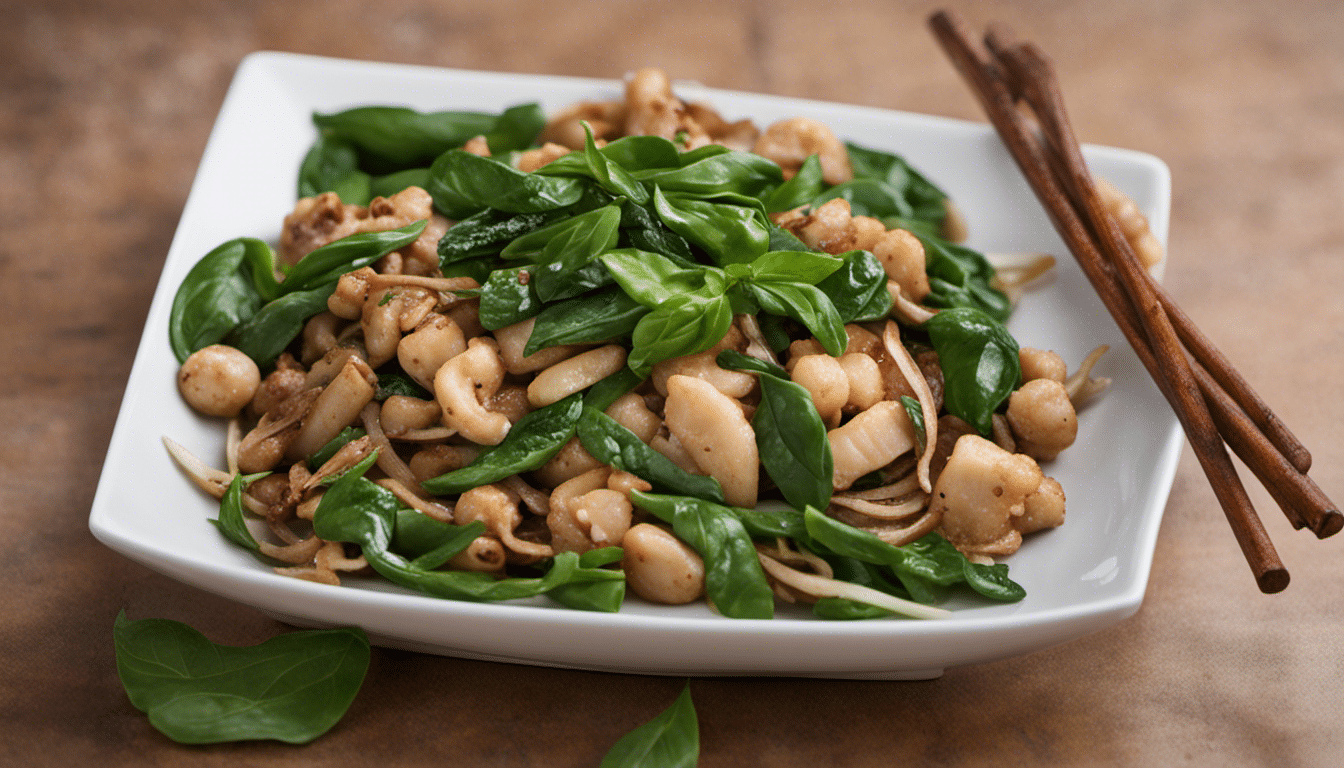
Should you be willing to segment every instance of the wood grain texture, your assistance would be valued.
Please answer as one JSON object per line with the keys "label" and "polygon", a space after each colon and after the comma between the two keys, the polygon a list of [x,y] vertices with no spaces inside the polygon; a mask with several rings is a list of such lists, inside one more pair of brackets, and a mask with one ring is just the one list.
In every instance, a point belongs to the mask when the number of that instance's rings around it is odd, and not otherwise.
{"label": "wood grain texture", "polygon": [[[256,643],[286,628],[257,613],[161,577],[105,549],[86,531],[88,509],[154,286],[202,150],[234,68],[248,51],[267,49],[475,69],[611,77],[645,63],[714,86],[982,119],[977,106],[923,25],[930,5],[885,2],[789,3],[776,0],[493,2],[100,2],[0,0],[0,308],[0,415],[0,765],[364,766],[377,753],[390,765],[592,766],[618,737],[669,704],[681,680],[550,670],[376,650],[366,685],[342,723],[313,745],[244,744],[185,749],[162,738],[128,702],[115,675],[110,627],[117,612],[187,621],[220,643]],[[1329,765],[1342,753],[1344,536],[1320,542],[1272,514],[1263,516],[1294,581],[1280,596],[1259,595],[1193,455],[1185,455],[1168,505],[1146,602],[1135,617],[1106,632],[1021,658],[960,669],[923,683],[705,679],[691,682],[702,727],[703,766]],[[1052,54],[1081,140],[1154,152],[1170,164],[1174,182],[1169,290],[1315,454],[1312,475],[1328,495],[1344,498],[1344,297],[1344,10],[1335,0],[1140,2],[982,0],[956,6],[975,26],[1002,20]],[[1255,506],[1272,511],[1272,501],[1251,482]]]}

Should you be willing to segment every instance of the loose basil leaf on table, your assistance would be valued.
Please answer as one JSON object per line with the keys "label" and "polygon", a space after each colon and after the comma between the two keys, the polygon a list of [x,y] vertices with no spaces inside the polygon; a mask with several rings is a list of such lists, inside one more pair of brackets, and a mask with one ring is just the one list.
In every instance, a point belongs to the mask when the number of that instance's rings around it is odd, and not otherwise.
{"label": "loose basil leaf on table", "polygon": [[225,242],[208,253],[194,265],[176,291],[169,318],[169,342],[180,364],[197,350],[220,341],[237,326],[252,317],[264,302],[252,277],[250,263],[270,260],[270,247],[255,238],[241,238]]}
{"label": "loose basil leaf on table", "polygon": [[655,491],[722,502],[724,498],[720,484],[712,477],[690,473],[678,466],[665,456],[651,448],[632,432],[598,409],[595,404],[584,407],[577,429],[577,436],[584,448],[597,460],[639,477],[652,485]]}
{"label": "loose basil leaf on table", "polygon": [[583,197],[586,181],[582,179],[539,175],[520,171],[495,159],[481,157],[461,150],[451,150],[439,156],[431,167],[426,189],[432,197],[436,206],[448,217],[462,219],[488,208],[510,213],[538,213],[563,208],[576,203]]}
{"label": "loose basil leaf on table", "polygon": [[469,489],[495,482],[519,473],[538,469],[557,453],[574,434],[582,409],[582,397],[579,392],[527,414],[513,426],[500,444],[486,449],[470,465],[424,481],[421,485],[428,492],[434,494],[461,493]]}
{"label": "loose basil leaf on table", "polygon": [[798,509],[808,505],[823,509],[829,504],[833,486],[833,460],[826,428],[807,389],[791,381],[782,369],[732,350],[725,350],[716,357],[720,367],[758,372],[761,398],[752,420],[761,465],[789,503]]}
{"label": "loose basil leaf on table", "polygon": [[630,498],[635,505],[672,524],[674,534],[698,552],[704,561],[706,595],[716,610],[726,617],[764,619],[773,618],[774,598],[761,566],[752,540],[736,512],[731,508],[701,499],[676,496],[665,496],[634,491]]}
{"label": "loose basil leaf on table", "polygon": [[1018,344],[1004,326],[985,313],[973,308],[960,307],[940,311],[922,325],[938,355],[944,378],[944,401],[946,410],[971,424],[983,435],[991,434],[993,413],[1011,395],[1021,377],[1021,373]]}
{"label": "loose basil leaf on table", "polygon": [[691,696],[688,682],[672,705],[648,722],[627,733],[617,741],[604,757],[598,768],[694,768],[698,761],[699,751],[699,732],[697,718]]}
{"label": "loose basil leaf on table", "polygon": [[294,744],[308,743],[329,730],[342,718],[361,686],[371,657],[367,635],[357,628],[288,632],[251,647],[218,646],[184,623],[161,619],[128,620],[124,611],[118,614],[113,630],[118,673],[132,705],[147,714],[153,727],[178,743],[201,744],[257,739],[271,739]]}
{"label": "loose basil leaf on table", "polygon": [[548,347],[564,344],[592,343],[622,338],[631,334],[638,323],[650,310],[618,289],[612,288],[591,293],[546,306],[536,317],[532,332],[524,348],[524,354],[529,355]]}

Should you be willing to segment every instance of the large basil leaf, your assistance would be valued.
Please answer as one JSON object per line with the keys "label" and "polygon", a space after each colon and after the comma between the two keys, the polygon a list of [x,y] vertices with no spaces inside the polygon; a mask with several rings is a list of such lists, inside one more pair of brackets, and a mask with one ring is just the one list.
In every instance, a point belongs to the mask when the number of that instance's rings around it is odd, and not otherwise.
{"label": "large basil leaf", "polygon": [[941,230],[946,214],[946,193],[917,171],[900,156],[847,143],[846,145],[853,170],[856,178],[877,179],[901,191],[902,197],[910,211],[909,217],[922,226],[911,228],[936,234]]}
{"label": "large basil leaf", "polygon": [[770,238],[768,223],[757,208],[711,201],[695,197],[664,193],[659,187],[654,189],[654,208],[663,223],[670,229],[704,250],[720,266],[731,263],[749,263],[767,251]]}
{"label": "large basil leaf", "polygon": [[308,319],[326,310],[328,299],[337,284],[333,282],[314,289],[289,293],[268,303],[238,327],[229,338],[231,344],[249,356],[262,368],[269,366],[301,332]]}
{"label": "large basil leaf", "polygon": [[370,175],[359,169],[359,156],[354,144],[334,136],[319,136],[301,163],[298,181],[298,197],[311,197],[327,192],[335,192],[343,204],[367,205],[372,196]]}
{"label": "large basil leaf", "polygon": [[427,164],[446,151],[459,147],[476,135],[486,135],[491,151],[496,154],[529,146],[544,124],[544,116],[537,105],[523,105],[507,110],[500,116],[478,112],[452,111],[423,113],[404,107],[380,106],[360,107],[332,114],[314,114],[313,121],[325,135],[342,139],[359,148],[363,160],[373,169],[381,171],[396,170]]}
{"label": "large basil leaf", "polygon": [[600,342],[621,338],[631,334],[641,319],[650,311],[620,290],[613,288],[588,294],[547,306],[538,315],[524,350],[526,356],[548,347],[559,345]]}
{"label": "large basil leaf", "polygon": [[694,263],[695,257],[690,244],[686,239],[665,227],[655,213],[647,207],[626,200],[622,207],[621,240],[618,244],[647,252],[658,253],[688,266]]}
{"label": "large basil leaf", "polygon": [[429,167],[408,169],[372,178],[369,183],[369,197],[390,197],[412,186],[423,188],[428,184]]}
{"label": "large basil leaf", "polygon": [[931,291],[922,301],[927,305],[940,308],[969,307],[982,310],[999,322],[1006,322],[1013,308],[1005,294],[991,286],[995,270],[983,255],[969,248],[915,232],[924,246]]}
{"label": "large basil leaf", "polygon": [[431,494],[446,494],[461,493],[472,488],[495,482],[519,473],[538,469],[554,456],[574,434],[582,408],[582,397],[578,392],[556,402],[527,414],[514,425],[499,445],[486,449],[470,465],[422,482],[422,487]]}
{"label": "large basil leaf", "polygon": [[372,264],[387,254],[411,244],[416,241],[427,225],[428,220],[420,220],[399,228],[385,231],[357,233],[331,242],[316,249],[306,255],[290,269],[279,287],[282,293],[309,290],[337,281],[343,274]]}
{"label": "large basil leaf", "polygon": [[832,302],[843,323],[862,322],[881,319],[890,313],[893,298],[887,288],[888,277],[882,264],[868,251],[856,250],[839,255],[844,262],[842,266],[816,285]]}
{"label": "large basil leaf", "polygon": [[632,432],[593,406],[586,406],[579,421],[577,435],[584,448],[596,459],[647,481],[658,491],[722,502],[724,498],[719,482],[711,477],[689,473],[643,442]]}
{"label": "large basil leaf", "polygon": [[622,137],[610,142],[598,150],[611,161],[631,172],[659,169],[675,169],[680,167],[681,155],[674,143],[660,136],[644,135]]}
{"label": "large basil leaf", "polygon": [[698,761],[699,749],[699,731],[688,683],[673,704],[653,719],[628,733],[616,742],[600,763],[599,768],[694,768]]}
{"label": "large basil leaf", "polygon": [[566,215],[564,211],[555,210],[533,213],[511,214],[490,209],[485,209],[460,221],[448,229],[438,243],[438,249],[441,266],[486,256],[497,256],[506,245],[519,237],[553,223]]}
{"label": "large basil leaf", "polygon": [[602,152],[596,147],[591,130],[585,122],[585,149],[581,152],[573,152],[537,170],[541,175],[580,175],[595,180],[601,187],[614,196],[624,197],[642,205],[649,201],[648,190],[607,153]]}
{"label": "large basil leaf", "polygon": [[639,507],[672,524],[674,533],[699,553],[704,561],[706,595],[717,611],[728,618],[772,619],[774,605],[773,594],[767,582],[751,538],[733,509],[696,498],[659,495],[633,491],[630,499]]}
{"label": "large basil leaf", "polygon": [[113,630],[118,673],[132,705],[147,714],[153,727],[178,743],[198,744],[257,739],[272,739],[295,744],[308,743],[330,729],[343,716],[363,683],[371,653],[366,633],[357,628],[291,632],[250,647],[216,645],[186,624],[162,619],[127,620],[124,611],[118,614]]}
{"label": "large basil leaf", "polygon": [[482,286],[480,294],[479,317],[482,326],[493,331],[526,320],[542,311],[542,301],[531,278],[531,266],[498,269],[492,272]]}
{"label": "large basil leaf", "polygon": [[802,283],[814,285],[820,282],[843,266],[845,262],[842,258],[823,253],[807,250],[795,250],[791,251],[768,251],[749,264],[751,278],[755,280],[776,282],[781,281]]}
{"label": "large basil leaf", "polygon": [[726,296],[707,298],[690,294],[679,294],[667,300],[639,320],[632,333],[633,348],[627,360],[628,367],[645,376],[657,362],[668,359],[705,351],[721,340],[731,327],[733,313],[730,301]]}
{"label": "large basil leaf", "polygon": [[601,261],[626,294],[647,307],[656,308],[676,295],[689,294],[709,297],[721,295],[727,286],[723,272],[710,267],[686,267],[662,255],[633,249],[622,249],[602,254]]}
{"label": "large basil leaf", "polygon": [[680,193],[701,198],[733,193],[758,198],[768,189],[783,183],[782,172],[777,164],[753,153],[727,150],[717,145],[708,145],[681,156],[681,167],[674,169],[662,169],[634,173],[639,180],[671,193]]}
{"label": "large basil leaf", "polygon": [[789,503],[799,509],[808,506],[824,508],[829,504],[833,485],[833,460],[826,428],[807,389],[791,381],[781,369],[777,372],[768,367],[763,373],[756,360],[733,350],[726,350],[717,356],[720,367],[760,371],[761,399],[752,421],[761,464]]}
{"label": "large basil leaf", "polygon": [[222,244],[205,255],[192,268],[177,289],[169,316],[169,339],[172,350],[180,363],[197,350],[220,341],[232,330],[255,314],[263,300],[250,275],[249,262],[256,260],[270,262],[270,248],[264,242],[251,238],[239,238]]}
{"label": "large basil leaf", "polygon": [[1018,344],[1004,326],[980,310],[962,307],[941,310],[921,326],[929,335],[931,344],[938,353],[944,380],[944,401],[946,410],[971,424],[983,435],[990,435],[992,428],[992,415],[1015,389],[1021,377]]}
{"label": "large basil leaf", "polygon": [[774,213],[785,211],[808,204],[819,196],[825,187],[822,170],[818,156],[814,154],[806,158],[796,174],[768,195],[764,201],[767,212]]}
{"label": "large basil leaf", "polygon": [[842,354],[847,344],[847,335],[841,317],[827,295],[815,286],[802,283],[786,282],[752,282],[750,286],[752,294],[764,311],[793,318],[806,327],[816,337],[828,354],[838,357]]}
{"label": "large basil leaf", "polygon": [[461,219],[489,208],[511,213],[537,213],[565,207],[576,203],[582,198],[586,181],[582,179],[548,176],[521,172],[495,159],[485,158],[460,150],[451,150],[440,155],[431,166],[427,189],[439,209],[448,217]]}

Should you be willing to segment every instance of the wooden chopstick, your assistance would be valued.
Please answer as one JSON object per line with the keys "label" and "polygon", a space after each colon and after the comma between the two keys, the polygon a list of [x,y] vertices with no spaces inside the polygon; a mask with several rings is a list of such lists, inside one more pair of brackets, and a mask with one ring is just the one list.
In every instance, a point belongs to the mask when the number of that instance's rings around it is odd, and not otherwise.
{"label": "wooden chopstick", "polygon": [[[1011,93],[1026,100],[1042,123],[1046,157],[1056,178],[1063,178],[1076,208],[1081,212],[1100,243],[1110,247],[1108,268],[1118,263],[1129,264],[1128,271],[1143,282],[1162,306],[1179,339],[1195,359],[1188,362],[1218,431],[1266,487],[1294,528],[1307,527],[1322,539],[1344,528],[1344,517],[1305,474],[1310,465],[1310,454],[1254,391],[1252,387],[1141,265],[1112,217],[1100,203],[1068,121],[1053,69],[1043,52],[1031,43],[1013,44],[1011,35],[999,25],[988,31],[984,41],[996,57]],[[1094,198],[1091,204],[1085,203],[1087,194]]]}
{"label": "wooden chopstick", "polygon": [[[943,10],[929,20],[935,35],[977,96],[1057,228],[1152,377],[1177,413],[1262,592],[1282,591],[1290,578],[1248,497],[1203,398],[1198,396],[1199,386],[1168,317],[1149,284],[1138,272],[1143,271],[1120,231],[1102,205],[1081,162],[1077,148],[1057,93],[1036,88],[1035,76],[1052,74],[1032,71],[1033,79],[1016,82],[1034,108],[1046,131],[1056,140],[1056,166],[1063,164],[1067,173],[1060,174],[1078,194],[1082,211],[1077,210],[1053,172],[1046,151],[1018,111],[1006,81],[1002,62],[996,63],[976,45],[959,18]],[[1099,223],[1095,232],[1082,220],[1080,212]],[[1103,254],[1112,258],[1110,269]],[[1035,68],[1040,62],[1026,62]]]}

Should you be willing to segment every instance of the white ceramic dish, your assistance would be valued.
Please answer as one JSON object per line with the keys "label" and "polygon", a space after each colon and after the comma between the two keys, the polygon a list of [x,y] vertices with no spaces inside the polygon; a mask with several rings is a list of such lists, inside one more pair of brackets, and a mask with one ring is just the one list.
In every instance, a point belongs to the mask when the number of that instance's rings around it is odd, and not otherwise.
{"label": "white ceramic dish", "polygon": [[[1097,373],[1115,379],[1110,392],[1082,413],[1077,444],[1045,469],[1067,489],[1069,518],[1063,527],[1033,537],[1007,562],[1029,595],[1014,605],[959,604],[953,618],[937,621],[822,622],[802,610],[783,609],[773,621],[734,621],[715,616],[702,606],[655,607],[630,599],[620,614],[595,614],[554,607],[543,599],[521,604],[477,604],[433,599],[370,580],[335,588],[279,576],[222,538],[210,522],[217,504],[191,486],[164,451],[161,438],[168,435],[208,461],[222,465],[223,425],[194,415],[175,393],[176,364],[167,341],[167,317],[175,288],[198,258],[219,243],[243,235],[273,240],[294,201],[297,166],[314,136],[309,114],[364,104],[402,104],[422,109],[495,109],[537,100],[549,111],[582,99],[610,98],[620,93],[618,82],[492,74],[260,53],[244,60],[222,107],[164,267],[115,428],[90,517],[93,535],[118,552],[167,575],[302,626],[359,625],[384,645],[464,657],[623,672],[687,675],[783,675],[896,679],[933,677],[943,669],[1031,652],[1102,629],[1135,613],[1143,598],[1160,520],[1183,440],[1176,420],[1074,264],[992,130],[979,124],[890,111],[683,86],[680,96],[713,102],[728,118],[751,117],[760,125],[799,114],[817,118],[856,143],[901,153],[950,193],[967,215],[973,247],[996,252],[1044,251],[1062,256],[1054,282],[1029,294],[1009,325],[1022,344],[1058,350],[1073,367],[1097,344],[1112,345]],[[1088,162],[1134,198],[1165,242],[1170,176],[1159,159],[1130,151],[1088,147]]]}

